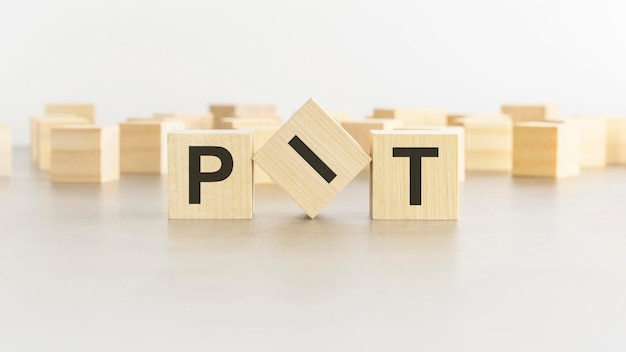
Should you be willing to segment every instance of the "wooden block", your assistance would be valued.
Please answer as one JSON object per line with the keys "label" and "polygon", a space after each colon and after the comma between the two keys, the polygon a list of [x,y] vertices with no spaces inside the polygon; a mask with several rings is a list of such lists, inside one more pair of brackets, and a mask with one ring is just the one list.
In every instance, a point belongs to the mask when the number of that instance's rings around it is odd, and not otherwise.
{"label": "wooden block", "polygon": [[512,152],[513,140],[512,123],[509,118],[501,117],[488,118],[476,117],[460,118],[456,121],[465,129],[465,170],[472,171],[507,172],[511,170],[512,166]]}
{"label": "wooden block", "polygon": [[178,120],[183,122],[185,126],[185,129],[190,129],[194,130],[203,129],[214,129],[214,118],[212,113],[155,113],[153,118],[159,120]]}
{"label": "wooden block", "polygon": [[611,117],[606,119],[607,127],[607,164],[612,165],[626,165],[626,118],[616,117]]}
{"label": "wooden block", "polygon": [[391,109],[385,109],[375,108],[373,116],[375,118],[389,118],[402,120],[405,127],[420,126],[447,126],[447,115],[444,109],[422,108],[413,108]]}
{"label": "wooden block", "polygon": [[341,123],[350,120],[350,115],[348,112],[344,111],[328,111],[329,115],[334,118],[337,122]]}
{"label": "wooden block", "polygon": [[358,144],[341,126],[312,99],[309,99],[254,156],[254,160],[298,204],[310,218],[314,218],[371,160]]}
{"label": "wooden block", "polygon": [[491,119],[502,119],[502,118],[510,120],[511,118],[509,115],[503,114],[477,113],[470,113],[466,114],[451,114],[447,115],[447,126],[462,126],[461,120],[462,121],[468,118]]}
{"label": "wooden block", "polygon": [[514,125],[513,164],[513,175],[525,177],[539,177],[558,178],[578,175],[580,171],[580,131],[572,124],[549,122],[527,122]]}
{"label": "wooden block", "polygon": [[[261,149],[261,147],[267,143],[279,129],[278,127],[257,127],[253,129],[253,152],[256,152]],[[254,184],[275,184],[274,180],[264,171],[261,169],[257,163],[253,163]]]}
{"label": "wooden block", "polygon": [[120,169],[121,173],[135,173],[166,174],[168,169],[167,158],[167,136],[168,132],[180,130],[185,130],[184,122],[173,120],[161,121],[153,119],[149,119],[141,120],[137,119],[130,122],[120,123]]}
{"label": "wooden block", "polygon": [[119,145],[119,127],[117,125],[104,127],[92,126],[72,126],[53,128],[51,135],[51,181],[62,183],[100,183],[118,180],[120,176]]}
{"label": "wooden block", "polygon": [[570,123],[575,125],[580,134],[580,164],[581,168],[593,168],[604,167],[608,164],[606,155],[607,149],[607,120],[601,117],[583,116],[577,116],[570,120],[566,120],[565,123]]}
{"label": "wooden block", "polygon": [[458,195],[458,135],[453,132],[438,130],[404,130],[400,131],[372,131],[372,145],[371,200],[371,219],[409,219],[432,220],[451,220],[458,219],[459,200]]}
{"label": "wooden block", "polygon": [[0,124],[0,176],[10,176],[12,172],[12,146],[11,129],[10,125],[4,124]]}
{"label": "wooden block", "polygon": [[403,120],[391,119],[377,118],[375,119],[368,119],[361,121],[346,121],[341,123],[341,125],[354,139],[368,155],[371,155],[371,130],[391,130],[403,127]]}
{"label": "wooden block", "polygon": [[95,124],[95,108],[93,104],[47,104],[45,107],[45,115],[73,115],[87,119],[90,124]]}
{"label": "wooden block", "polygon": [[223,118],[246,117],[276,117],[277,115],[275,106],[270,104],[214,104],[209,106],[209,110],[214,116],[214,128],[219,129],[223,129],[222,120]]}
{"label": "wooden block", "polygon": [[397,130],[424,130],[437,131],[450,132],[456,134],[458,137],[458,151],[457,155],[458,163],[457,169],[458,173],[458,178],[459,182],[463,182],[466,176],[465,159],[465,128],[458,126],[432,127],[426,126],[421,127],[408,127],[397,128]]}
{"label": "wooden block", "polygon": [[38,165],[38,143],[37,145],[38,138],[38,134],[37,130],[38,126],[38,117],[31,117],[30,122],[30,148],[31,160],[33,164]]}
{"label": "wooden block", "polygon": [[91,123],[85,118],[73,116],[47,116],[36,120],[36,130],[37,136],[36,140],[37,150],[37,157],[38,165],[40,170],[49,170],[51,161],[51,132],[53,128],[58,127],[77,125],[87,125]]}
{"label": "wooden block", "polygon": [[168,133],[168,157],[169,163],[168,190],[169,219],[251,219],[253,214],[252,135],[252,131],[234,130],[186,130]]}
{"label": "wooden block", "polygon": [[559,117],[559,109],[558,105],[503,105],[501,108],[501,112],[510,116],[514,123],[538,121],[548,121],[560,118]]}
{"label": "wooden block", "polygon": [[238,118],[222,118],[221,122],[223,129],[243,129],[261,127],[265,126],[268,127],[275,126],[279,126],[283,123],[279,117],[240,117]]}

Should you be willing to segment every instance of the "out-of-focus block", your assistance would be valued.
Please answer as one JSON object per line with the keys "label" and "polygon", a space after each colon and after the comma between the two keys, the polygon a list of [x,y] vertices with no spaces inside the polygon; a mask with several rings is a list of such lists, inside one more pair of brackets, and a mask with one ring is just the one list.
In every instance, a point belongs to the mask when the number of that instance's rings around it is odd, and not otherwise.
{"label": "out-of-focus block", "polygon": [[119,126],[102,127],[94,126],[73,126],[54,128],[51,134],[51,181],[62,183],[102,183],[119,179],[120,174],[119,165]]}
{"label": "out-of-focus block", "polygon": [[503,105],[501,108],[501,112],[510,116],[514,123],[539,121],[547,121],[554,120],[559,118],[559,109],[558,105]]}
{"label": "out-of-focus block", "polygon": [[38,117],[31,117],[30,122],[30,148],[31,160],[33,164],[38,165],[38,130],[37,132],[38,126]]}
{"label": "out-of-focus block", "polygon": [[168,133],[168,158],[169,162],[168,187],[168,206],[170,219],[251,219],[253,215],[252,131],[224,130],[187,130]]}
{"label": "out-of-focus block", "polygon": [[607,127],[607,163],[610,165],[626,165],[626,118],[613,117],[606,119]]}
{"label": "out-of-focus block", "polygon": [[10,176],[12,172],[12,148],[11,129],[9,125],[4,124],[0,124],[0,176]]}
{"label": "out-of-focus block", "polygon": [[83,118],[87,119],[90,124],[95,123],[95,108],[94,104],[47,104],[45,107],[45,115],[72,115]]}
{"label": "out-of-focus block", "polygon": [[447,115],[447,122],[448,126],[462,126],[462,121],[469,118],[488,119],[506,119],[511,120],[510,116],[505,114],[483,113],[469,113],[465,114],[451,114]]}
{"label": "out-of-focus block", "polygon": [[[255,153],[263,147],[272,137],[279,129],[278,127],[257,127],[253,129],[253,150]],[[254,168],[253,170],[254,184],[273,184],[275,183],[273,179],[255,163],[253,163]]]}
{"label": "out-of-focus block", "polygon": [[564,122],[574,124],[580,133],[580,164],[581,168],[593,168],[604,167],[608,164],[606,155],[607,149],[607,126],[606,119],[599,117],[595,117],[578,116]]}
{"label": "out-of-focus block", "polygon": [[465,166],[467,171],[490,171],[505,172],[511,170],[512,162],[512,150],[513,140],[512,123],[510,119],[502,117],[491,118],[469,117],[456,120],[460,125],[464,127],[465,131]]}
{"label": "out-of-focus block", "polygon": [[575,124],[548,122],[527,122],[514,125],[513,162],[513,176],[558,178],[578,175],[580,171],[580,132]]}
{"label": "out-of-focus block", "polygon": [[205,129],[214,129],[214,118],[212,113],[155,113],[153,118],[159,120],[178,120],[183,122],[186,129],[196,130]]}
{"label": "out-of-focus block", "polygon": [[377,119],[368,119],[361,121],[346,121],[341,123],[341,125],[369,156],[371,153],[371,130],[391,130],[403,127],[403,120],[391,119],[375,118]]}
{"label": "out-of-focus block", "polygon": [[311,98],[279,130],[254,156],[254,161],[304,210],[309,217],[313,218],[372,160],[344,129]]}
{"label": "out-of-focus block", "polygon": [[167,159],[167,136],[168,132],[180,130],[184,130],[185,126],[183,122],[174,120],[161,121],[154,119],[149,119],[141,120],[137,119],[120,124],[120,169],[121,173],[142,173],[163,174],[167,173],[168,168]]}
{"label": "out-of-focus block", "polygon": [[373,219],[458,220],[459,203],[458,198],[458,134],[441,130],[404,130],[402,131],[372,131],[372,140],[371,203],[371,214]]}
{"label": "out-of-focus block", "polygon": [[380,118],[397,119],[402,120],[405,127],[422,126],[447,126],[447,115],[444,109],[426,108],[412,108],[390,109],[380,109],[378,108],[374,110],[373,118]]}
{"label": "out-of-focus block", "polygon": [[274,105],[268,104],[214,104],[209,106],[209,111],[214,115],[214,128],[219,129],[224,129],[222,122],[222,118],[255,117],[267,117],[274,118],[278,116]]}
{"label": "out-of-focus block", "polygon": [[255,117],[249,118],[245,117],[233,118],[228,118],[223,118],[221,121],[223,129],[241,129],[261,127],[266,127],[279,126],[283,123],[279,117]]}
{"label": "out-of-focus block", "polygon": [[37,136],[35,144],[36,144],[37,152],[36,151],[38,165],[40,170],[49,170],[51,161],[51,132],[53,128],[66,126],[79,125],[87,125],[91,123],[86,118],[71,116],[46,116],[41,118],[37,118],[34,123]]}
{"label": "out-of-focus block", "polygon": [[329,111],[329,115],[335,119],[336,121],[340,123],[345,122],[350,120],[350,115],[348,112],[344,111]]}

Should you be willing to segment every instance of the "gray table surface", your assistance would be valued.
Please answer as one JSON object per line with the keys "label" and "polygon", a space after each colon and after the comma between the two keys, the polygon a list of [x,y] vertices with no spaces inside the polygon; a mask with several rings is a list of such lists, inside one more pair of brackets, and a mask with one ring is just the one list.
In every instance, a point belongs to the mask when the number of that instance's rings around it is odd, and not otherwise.
{"label": "gray table surface", "polygon": [[167,177],[122,175],[121,181],[101,185],[51,184],[47,175],[31,166],[27,149],[15,149],[13,178],[0,178],[0,351],[221,351],[225,350],[312,351],[328,350],[441,351],[626,351],[626,167],[584,171],[579,177],[559,180],[515,179],[505,174],[469,174],[461,189],[460,221],[372,221],[369,217],[369,175],[362,174],[325,208],[316,220],[310,220],[276,185],[257,186],[255,216],[252,221],[167,221]]}

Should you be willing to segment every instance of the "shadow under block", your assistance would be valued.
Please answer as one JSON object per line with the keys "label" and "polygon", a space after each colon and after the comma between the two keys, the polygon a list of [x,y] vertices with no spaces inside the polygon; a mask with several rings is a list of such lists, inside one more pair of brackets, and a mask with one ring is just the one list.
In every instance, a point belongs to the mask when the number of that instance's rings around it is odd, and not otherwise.
{"label": "shadow under block", "polygon": [[222,118],[251,117],[277,117],[276,109],[274,105],[270,104],[213,104],[209,106],[209,111],[214,115],[214,128],[219,129],[224,129],[222,122]]}
{"label": "shadow under block", "polygon": [[95,124],[95,108],[93,104],[46,104],[45,109],[45,115],[72,115],[84,118],[88,120],[90,124]]}
{"label": "shadow under block", "polygon": [[[159,120],[175,120],[182,121],[184,124],[186,129],[196,130],[201,129],[214,129],[214,118],[212,113],[155,113],[153,118]],[[126,120],[128,121],[132,119]]]}
{"label": "shadow under block", "polygon": [[607,124],[607,163],[610,165],[626,165],[626,118],[609,118],[606,120]]}
{"label": "shadow under block", "polygon": [[371,217],[376,220],[395,219],[430,220],[457,220],[459,215],[458,172],[458,135],[452,132],[440,130],[404,130],[400,131],[372,131],[372,166],[370,186]]}
{"label": "shadow under block", "polygon": [[548,121],[560,118],[559,117],[559,109],[558,105],[503,105],[501,108],[501,112],[510,116],[514,123],[539,121]]}
{"label": "shadow under block", "polygon": [[169,120],[165,121],[161,121],[153,119],[147,119],[143,120],[136,120],[120,124],[120,173],[129,173],[166,174],[168,169],[167,158],[167,136],[168,132],[179,130],[184,130],[184,123],[180,121]]}
{"label": "shadow under block", "polygon": [[605,167],[607,164],[607,124],[606,119],[598,117],[576,117],[570,120],[566,120],[565,123],[574,124],[580,133],[580,164],[581,168],[594,168]]}
{"label": "shadow under block", "polygon": [[116,125],[103,127],[91,126],[76,126],[56,128],[52,130],[51,139],[51,181],[63,183],[100,183],[118,180],[120,176],[119,149],[119,127]]}
{"label": "shadow under block", "polygon": [[10,176],[12,172],[12,148],[11,129],[9,125],[4,124],[0,124],[0,176]]}
{"label": "shadow under block", "polygon": [[580,134],[577,127],[572,124],[564,123],[536,122],[514,124],[513,163],[513,176],[558,178],[578,175],[580,171]]}
{"label": "shadow under block", "polygon": [[169,219],[251,219],[253,215],[252,131],[224,130],[187,130],[168,133],[168,207]]}
{"label": "shadow under block", "polygon": [[402,120],[405,127],[422,126],[446,126],[448,118],[445,110],[432,108],[411,108],[389,109],[384,109],[376,108],[374,111],[373,118],[386,118]]}
{"label": "shadow under block", "polygon": [[498,117],[494,118],[469,117],[456,120],[465,130],[465,170],[472,171],[506,172],[511,170],[512,166],[513,125],[510,119]]}
{"label": "shadow under block", "polygon": [[77,125],[89,125],[90,123],[87,119],[80,117],[69,117],[71,116],[63,117],[59,116],[57,117],[45,117],[36,119],[36,127],[35,128],[37,136],[36,141],[37,153],[36,151],[38,165],[40,170],[49,170],[51,162],[51,132],[53,128]]}
{"label": "shadow under block", "polygon": [[315,218],[324,207],[372,160],[369,156],[339,124],[311,98],[304,104],[254,156],[254,160],[305,212],[311,218]]}

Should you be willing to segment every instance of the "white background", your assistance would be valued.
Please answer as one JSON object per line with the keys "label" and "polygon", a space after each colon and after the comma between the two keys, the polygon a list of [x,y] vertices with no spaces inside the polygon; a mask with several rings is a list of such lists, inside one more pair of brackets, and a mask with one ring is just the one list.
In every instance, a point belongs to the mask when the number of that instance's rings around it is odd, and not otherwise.
{"label": "white background", "polygon": [[390,1],[370,2],[353,0],[279,1],[197,1],[110,0],[84,1],[4,1],[0,4],[0,122],[9,122],[14,128],[14,144],[27,145],[28,117],[42,113],[45,102],[95,102],[99,123],[112,124],[132,116],[147,116],[155,112],[203,112],[209,103],[228,102],[276,103],[285,119],[309,97],[313,97],[328,110],[347,110],[358,120],[375,107],[442,107],[452,112],[496,112],[504,102],[560,104],[563,116],[575,113],[626,113],[626,25],[622,1],[500,1],[486,0]]}

